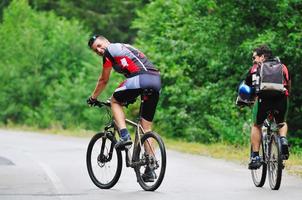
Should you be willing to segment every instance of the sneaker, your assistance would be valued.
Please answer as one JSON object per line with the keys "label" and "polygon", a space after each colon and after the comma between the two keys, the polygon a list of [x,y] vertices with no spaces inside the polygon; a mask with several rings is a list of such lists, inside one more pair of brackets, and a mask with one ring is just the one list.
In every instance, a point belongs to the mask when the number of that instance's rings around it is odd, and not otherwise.
{"label": "sneaker", "polygon": [[131,140],[130,135],[126,135],[125,137],[121,137],[119,141],[115,144],[115,148],[119,150],[125,150],[125,147],[128,146],[132,145],[132,141]]}
{"label": "sneaker", "polygon": [[281,146],[282,158],[283,160],[287,160],[289,157],[289,148],[288,141],[286,137],[282,137],[280,138]]}
{"label": "sneaker", "polygon": [[256,157],[252,157],[251,160],[251,161],[248,166],[248,169],[254,170],[260,168],[262,164],[261,161],[260,157],[258,156],[254,156]]}
{"label": "sneaker", "polygon": [[157,176],[154,170],[152,169],[148,166],[145,168],[145,171],[143,175],[142,176],[143,181],[146,182],[154,182],[157,177]]}

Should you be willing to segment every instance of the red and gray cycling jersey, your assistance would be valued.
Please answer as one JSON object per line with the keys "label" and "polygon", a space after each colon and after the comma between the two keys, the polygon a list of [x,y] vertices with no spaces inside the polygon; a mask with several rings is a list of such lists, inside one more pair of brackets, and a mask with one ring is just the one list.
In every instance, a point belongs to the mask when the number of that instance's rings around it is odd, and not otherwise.
{"label": "red and gray cycling jersey", "polygon": [[129,78],[139,74],[158,73],[158,71],[154,66],[147,58],[144,54],[135,48],[130,45],[126,44],[118,43],[111,43],[106,49],[104,54],[103,67],[113,67],[113,69],[119,73],[123,74],[125,77]]}

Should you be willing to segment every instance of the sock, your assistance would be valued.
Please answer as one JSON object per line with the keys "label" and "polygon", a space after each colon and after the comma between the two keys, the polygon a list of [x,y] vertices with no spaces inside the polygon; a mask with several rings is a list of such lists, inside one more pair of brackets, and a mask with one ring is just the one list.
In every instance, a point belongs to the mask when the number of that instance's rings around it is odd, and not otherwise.
{"label": "sock", "polygon": [[120,129],[121,138],[125,138],[128,134],[129,136],[129,133],[127,129],[128,128],[123,128],[125,129]]}
{"label": "sock", "polygon": [[252,157],[254,157],[259,156],[259,152],[252,152]]}

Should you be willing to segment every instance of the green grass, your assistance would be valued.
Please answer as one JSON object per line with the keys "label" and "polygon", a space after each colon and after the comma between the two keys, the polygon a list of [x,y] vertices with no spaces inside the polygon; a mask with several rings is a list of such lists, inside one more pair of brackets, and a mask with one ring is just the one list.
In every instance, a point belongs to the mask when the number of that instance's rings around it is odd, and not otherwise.
{"label": "green grass", "polygon": [[[246,166],[247,167],[249,160],[250,145],[244,146],[235,146],[227,144],[222,143],[208,144],[193,143],[189,143],[185,141],[178,140],[174,140],[165,138],[164,140],[166,145],[169,149],[177,150],[178,151],[183,152],[200,155],[207,156],[215,158],[228,160],[233,161]],[[287,172],[302,177],[302,153],[291,153],[289,160],[285,161],[285,164]]]}
{"label": "green grass", "polygon": [[31,127],[22,125],[9,125],[5,126],[0,126],[0,128],[10,130],[22,131],[29,132],[35,132],[45,134],[51,134],[78,137],[92,137],[95,133],[94,131],[79,129],[65,129],[57,128],[43,129],[35,127]]}
{"label": "green grass", "polygon": [[[203,144],[191,142],[190,143],[185,141],[172,139],[168,138],[164,138],[164,141],[167,148],[181,152],[205,156],[232,161],[247,166],[249,159],[249,152],[250,150],[249,145],[243,146],[236,146],[223,143],[207,144]],[[19,126],[13,125],[11,126],[3,126],[0,128],[12,130],[31,131],[38,132],[44,134],[56,134],[68,136],[83,137],[92,137],[96,132],[79,129],[67,129],[69,130],[61,129],[40,129],[31,127],[23,126]],[[288,173],[296,175],[302,177],[302,153],[296,153],[290,155],[290,159],[285,162],[286,169]]]}

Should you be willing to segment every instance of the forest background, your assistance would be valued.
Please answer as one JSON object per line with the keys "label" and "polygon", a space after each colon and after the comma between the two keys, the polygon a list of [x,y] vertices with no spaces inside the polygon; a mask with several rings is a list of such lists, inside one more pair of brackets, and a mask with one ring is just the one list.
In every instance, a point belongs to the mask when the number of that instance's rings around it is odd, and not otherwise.
{"label": "forest background", "polygon": [[[89,50],[87,43],[89,37],[95,33],[104,35],[112,42],[130,43],[144,52],[147,56],[161,71],[163,87],[155,119],[156,130],[166,137],[201,143],[223,143],[235,145],[248,145],[251,122],[251,112],[249,108],[239,109],[235,105],[238,84],[245,76],[252,63],[252,49],[261,44],[268,44],[274,52],[289,69],[292,77],[292,87],[288,117],[289,137],[293,152],[302,152],[302,88],[300,84],[302,80],[302,2],[298,0],[268,0],[264,1],[246,0],[123,0],[76,0],[0,0],[0,126],[23,125],[45,129],[49,128],[99,130],[106,121],[105,113],[87,106],[86,100],[94,89],[98,76],[102,69],[102,59]],[[113,73],[108,88],[98,99],[104,100],[108,98],[123,78]],[[138,112],[138,102],[126,110],[129,117],[135,119]]]}

